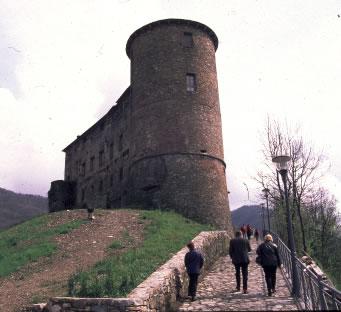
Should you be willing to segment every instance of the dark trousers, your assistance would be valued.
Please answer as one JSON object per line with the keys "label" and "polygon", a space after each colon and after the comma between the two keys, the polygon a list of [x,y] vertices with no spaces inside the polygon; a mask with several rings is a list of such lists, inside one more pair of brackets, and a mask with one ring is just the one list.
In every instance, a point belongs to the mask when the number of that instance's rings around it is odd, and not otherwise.
{"label": "dark trousers", "polygon": [[236,275],[235,274],[236,278],[237,288],[240,289],[240,269],[242,270],[243,282],[243,289],[246,290],[247,290],[248,272],[248,263],[242,264],[233,264],[235,265]]}
{"label": "dark trousers", "polygon": [[276,283],[276,273],[277,267],[275,266],[264,266],[263,269],[265,274],[265,278],[267,286],[268,292],[275,289]]}
{"label": "dark trousers", "polygon": [[195,297],[196,295],[197,286],[199,274],[192,274],[188,273],[189,278],[188,295],[188,296]]}

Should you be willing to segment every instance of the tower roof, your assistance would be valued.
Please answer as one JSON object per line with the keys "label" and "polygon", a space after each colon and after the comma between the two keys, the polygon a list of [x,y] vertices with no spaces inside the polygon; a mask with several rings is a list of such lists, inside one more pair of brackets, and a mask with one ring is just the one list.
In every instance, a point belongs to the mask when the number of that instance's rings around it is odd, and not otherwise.
{"label": "tower roof", "polygon": [[195,28],[199,29],[207,33],[207,34],[211,39],[214,44],[215,48],[216,51],[218,47],[218,39],[214,31],[207,26],[201,23],[195,21],[182,19],[165,19],[163,20],[159,20],[148,24],[136,30],[129,38],[126,45],[126,52],[128,57],[130,58],[130,51],[133,40],[137,37],[143,33],[148,31],[161,25],[188,25]]}

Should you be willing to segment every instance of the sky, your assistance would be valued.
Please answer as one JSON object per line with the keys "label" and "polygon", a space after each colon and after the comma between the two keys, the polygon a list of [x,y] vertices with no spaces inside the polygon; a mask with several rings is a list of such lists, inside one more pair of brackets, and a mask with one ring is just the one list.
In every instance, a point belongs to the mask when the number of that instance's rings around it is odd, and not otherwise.
{"label": "sky", "polygon": [[129,85],[130,63],[125,53],[126,41],[135,30],[153,21],[169,18],[178,18],[194,20],[209,26],[218,35],[219,45],[216,55],[227,179],[231,210],[243,205],[259,203],[260,188],[253,178],[264,162],[261,150],[264,130],[267,118],[285,122],[292,126],[299,125],[307,142],[318,152],[322,151],[330,168],[321,180],[321,185],[327,188],[339,200],[338,207],[341,212],[341,146],[340,142],[341,96],[341,0],[242,0],[95,0],[38,0],[24,1],[0,0],[0,187],[19,192],[46,196],[52,180],[63,179],[64,169],[64,148],[105,114]]}

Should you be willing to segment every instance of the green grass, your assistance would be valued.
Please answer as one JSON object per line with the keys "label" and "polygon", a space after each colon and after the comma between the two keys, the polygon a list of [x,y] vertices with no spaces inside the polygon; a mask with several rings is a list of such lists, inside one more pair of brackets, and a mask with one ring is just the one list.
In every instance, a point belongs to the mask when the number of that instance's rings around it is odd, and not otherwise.
{"label": "green grass", "polygon": [[[212,230],[211,226],[198,224],[172,212],[148,211],[142,211],[141,216],[142,220],[148,221],[145,231],[143,244],[136,248],[132,248],[121,254],[113,256],[96,264],[92,269],[80,272],[72,276],[69,280],[69,295],[74,296],[99,297],[110,296],[118,297],[126,295],[160,266],[169,259],[172,253],[175,253],[200,232],[206,230]],[[128,231],[125,238],[128,239]],[[119,244],[114,242],[114,246]]]}
{"label": "green grass", "polygon": [[46,256],[50,256],[56,249],[56,244],[52,242],[52,238],[58,235],[65,234],[78,227],[85,221],[81,220],[77,220],[64,224],[50,228],[47,227],[47,223],[53,219],[52,215],[43,215],[6,230],[0,231],[0,277],[5,277],[19,269],[30,262],[36,261],[39,257]]}
{"label": "green grass", "polygon": [[110,249],[121,249],[125,247],[124,243],[120,241],[113,241],[109,246]]}

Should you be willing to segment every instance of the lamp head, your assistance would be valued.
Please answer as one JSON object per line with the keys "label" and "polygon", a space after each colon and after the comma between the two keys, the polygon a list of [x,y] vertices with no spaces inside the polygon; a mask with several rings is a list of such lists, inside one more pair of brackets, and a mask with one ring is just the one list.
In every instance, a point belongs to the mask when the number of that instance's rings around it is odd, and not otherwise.
{"label": "lamp head", "polygon": [[287,170],[288,170],[288,163],[291,159],[291,157],[286,155],[279,155],[281,156],[276,156],[272,158],[272,162],[274,162],[276,164],[277,168],[278,171]]}

